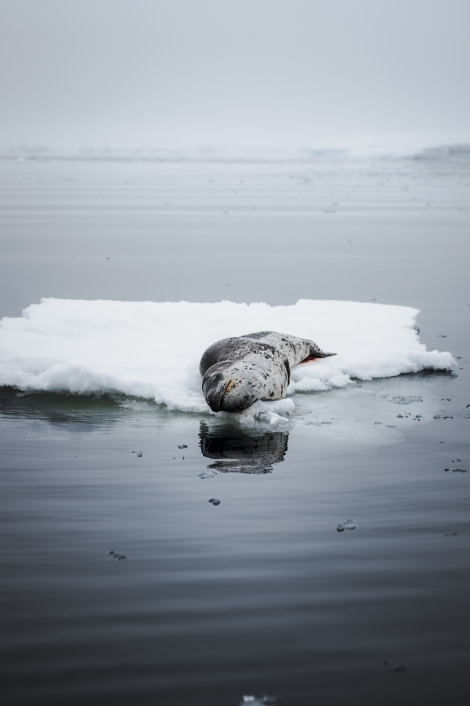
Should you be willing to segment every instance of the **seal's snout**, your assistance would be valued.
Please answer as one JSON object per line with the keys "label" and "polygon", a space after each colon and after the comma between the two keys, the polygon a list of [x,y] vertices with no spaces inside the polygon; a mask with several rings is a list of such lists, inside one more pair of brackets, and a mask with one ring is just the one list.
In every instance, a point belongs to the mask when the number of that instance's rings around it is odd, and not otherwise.
{"label": "seal's snout", "polygon": [[250,406],[258,398],[253,393],[249,383],[247,384],[239,378],[237,371],[232,369],[226,362],[214,365],[206,372],[203,378],[202,385],[203,393],[208,404],[212,411],[217,412],[221,411],[228,412],[239,412]]}

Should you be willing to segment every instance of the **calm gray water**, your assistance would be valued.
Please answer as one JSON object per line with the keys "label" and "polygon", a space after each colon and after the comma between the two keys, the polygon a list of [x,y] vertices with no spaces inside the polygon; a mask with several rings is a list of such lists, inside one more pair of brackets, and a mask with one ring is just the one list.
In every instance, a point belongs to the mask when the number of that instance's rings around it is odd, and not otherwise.
{"label": "calm gray water", "polygon": [[[0,392],[1,576],[1,701],[7,705],[238,706],[244,695],[269,696],[278,706],[469,703],[470,458],[469,304],[470,169],[465,161],[430,162],[415,160],[265,164],[4,160],[0,162],[0,315],[18,316],[23,308],[47,296],[95,299],[294,302],[299,298],[369,300],[418,307],[422,341],[431,349],[450,350],[459,360],[458,374],[423,374],[361,384],[345,390],[296,396],[297,420],[286,430],[246,429],[210,415],[178,414],[139,400],[23,394],[5,387]],[[351,519],[353,529],[336,529]]]}

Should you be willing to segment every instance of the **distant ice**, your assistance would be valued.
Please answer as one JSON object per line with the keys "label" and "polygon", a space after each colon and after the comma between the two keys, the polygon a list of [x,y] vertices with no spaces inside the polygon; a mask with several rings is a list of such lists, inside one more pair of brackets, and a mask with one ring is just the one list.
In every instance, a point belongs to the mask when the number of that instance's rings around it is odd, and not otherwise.
{"label": "distant ice", "polygon": [[411,132],[337,135],[304,145],[260,147],[224,144],[201,146],[196,143],[170,147],[112,148],[101,147],[72,149],[31,146],[0,148],[0,158],[21,161],[42,161],[119,162],[173,162],[216,163],[223,162],[238,163],[265,162],[270,163],[297,162],[330,162],[357,160],[414,158],[425,161],[467,161],[470,157],[470,130],[446,132]]}
{"label": "distant ice", "polygon": [[[95,301],[44,299],[22,311],[22,317],[4,317],[0,322],[0,384],[31,391],[50,391],[77,394],[122,394],[135,398],[150,399],[173,410],[202,413],[210,412],[202,394],[198,363],[205,348],[217,339],[262,330],[274,330],[312,339],[326,351],[337,352],[336,356],[302,364],[293,369],[288,394],[323,391],[348,386],[356,380],[370,380],[426,370],[452,370],[456,364],[450,352],[428,351],[420,341],[415,326],[418,310],[409,307],[345,301],[325,301],[301,300],[290,306],[272,306],[265,303],[237,303],[226,301],[216,303]],[[293,399],[257,403],[244,414],[249,419],[258,418],[275,427],[295,410]]]}

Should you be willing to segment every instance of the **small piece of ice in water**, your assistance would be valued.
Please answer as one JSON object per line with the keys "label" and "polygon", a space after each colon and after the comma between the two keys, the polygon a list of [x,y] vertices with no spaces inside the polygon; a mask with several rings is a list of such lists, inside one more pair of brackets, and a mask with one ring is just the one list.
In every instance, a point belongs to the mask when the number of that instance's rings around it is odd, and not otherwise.
{"label": "small piece of ice in water", "polygon": [[204,471],[199,474],[199,478],[204,479],[213,478],[217,475],[216,472],[208,471]]}
{"label": "small piece of ice in water", "polygon": [[351,520],[344,521],[346,522],[341,523],[337,526],[337,530],[338,532],[342,532],[346,530],[356,530],[358,526],[357,523]]}
{"label": "small piece of ice in water", "polygon": [[397,672],[401,672],[405,671],[405,669],[404,665],[398,662],[390,661],[384,661],[383,665],[387,667],[392,671]]}
{"label": "small piece of ice in water", "polygon": [[395,395],[390,398],[390,401],[396,404],[409,405],[407,404],[418,403],[424,402],[423,401],[422,397],[418,395],[413,396]]}
{"label": "small piece of ice in water", "polygon": [[110,550],[112,551],[109,551],[109,555],[118,560],[124,560],[127,558],[126,555],[120,554],[114,551],[114,550]]}

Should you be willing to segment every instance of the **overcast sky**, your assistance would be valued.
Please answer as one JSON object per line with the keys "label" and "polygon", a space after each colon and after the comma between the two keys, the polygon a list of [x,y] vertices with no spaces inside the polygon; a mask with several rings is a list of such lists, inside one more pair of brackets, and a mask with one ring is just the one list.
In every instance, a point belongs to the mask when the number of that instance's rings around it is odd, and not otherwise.
{"label": "overcast sky", "polygon": [[446,132],[470,130],[470,0],[0,0],[0,145],[152,147],[204,145],[287,146],[312,146],[347,135],[429,131]]}

